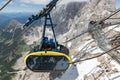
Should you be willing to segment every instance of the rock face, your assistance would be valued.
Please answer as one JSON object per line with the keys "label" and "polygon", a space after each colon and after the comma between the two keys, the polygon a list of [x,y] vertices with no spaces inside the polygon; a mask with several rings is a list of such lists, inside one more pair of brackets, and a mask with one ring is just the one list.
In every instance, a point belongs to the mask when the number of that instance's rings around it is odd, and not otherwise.
{"label": "rock face", "polygon": [[59,34],[63,34],[69,30],[69,27],[66,26],[69,24],[69,21],[73,20],[78,13],[80,10],[81,12],[81,9],[85,6],[86,2],[72,2],[70,3],[69,3],[65,5],[61,5],[57,7],[56,8],[52,13],[53,21],[53,23],[57,24],[55,28],[56,33]]}
{"label": "rock face", "polygon": [[2,36],[6,37],[4,38],[10,38],[8,39],[15,37],[20,33],[22,32],[22,24],[15,20],[11,20],[10,22],[3,30]]}
{"label": "rock face", "polygon": [[[64,41],[68,39],[72,38],[77,35],[87,31],[88,29],[88,24],[91,19],[96,20],[96,19],[98,20],[107,15],[111,13],[111,11],[114,11],[115,9],[115,0],[90,0],[90,2],[88,3],[76,3],[76,2],[68,4],[64,6],[62,6],[56,9],[52,14],[52,15],[54,19],[54,23],[58,24],[57,25],[55,29],[58,34],[63,34],[61,35],[63,36],[59,37],[60,35],[58,36],[59,42],[62,42],[64,39]],[[54,76],[50,75],[50,73],[35,73],[28,70],[24,71],[25,74],[19,73],[18,74],[16,78],[16,79],[23,80],[21,79],[28,80],[34,80],[32,79],[40,80],[54,80],[54,78],[52,77],[56,77],[58,76]],[[85,40],[90,40],[91,38],[91,37],[87,35],[89,34],[86,34],[82,35],[82,36],[78,38],[73,40],[74,41],[70,41],[70,45],[69,43],[66,44],[69,44],[69,49],[75,53],[76,49],[80,49],[78,48],[83,45]],[[44,79],[43,78],[43,76],[45,76]],[[55,75],[55,74],[56,73],[52,74]],[[56,15],[53,15],[54,14]]]}
{"label": "rock face", "polygon": [[98,9],[100,8],[103,9],[110,11],[114,11],[116,9],[115,4],[116,6],[116,0],[90,0],[90,2],[93,2],[91,3],[97,6],[99,6]]}
{"label": "rock face", "polygon": [[[69,39],[79,34],[86,32],[88,28],[88,24],[90,20],[98,20],[105,17],[106,16],[111,13],[111,10],[113,10],[114,12],[115,8],[115,0],[110,0],[112,1],[108,0],[90,0],[89,4],[88,2],[86,6],[82,8],[82,10],[78,12],[78,13],[71,22],[70,20],[69,23],[67,27],[71,28],[70,29],[68,33],[66,34],[65,38]],[[85,35],[84,35],[80,37],[74,40],[73,40],[72,44],[74,44],[74,46],[80,46],[77,44],[83,44],[81,42],[82,37],[85,37]]]}

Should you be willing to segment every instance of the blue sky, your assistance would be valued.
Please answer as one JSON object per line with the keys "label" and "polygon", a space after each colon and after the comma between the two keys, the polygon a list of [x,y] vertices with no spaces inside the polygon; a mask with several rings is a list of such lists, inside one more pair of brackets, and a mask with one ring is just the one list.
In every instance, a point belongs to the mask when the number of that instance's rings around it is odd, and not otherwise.
{"label": "blue sky", "polygon": [[[38,11],[40,10],[46,5],[40,4],[30,3],[22,2],[22,0],[21,1],[17,0],[13,0],[9,5],[2,10],[2,12],[34,12],[32,13],[36,12],[40,12]],[[5,2],[6,1],[8,0],[1,0],[3,1],[0,0],[0,8]]]}
{"label": "blue sky", "polygon": [[[41,10],[45,5],[45,4],[49,3],[50,0],[13,0],[7,7],[2,10],[2,12],[34,12],[32,13],[36,12],[40,12],[38,11]],[[116,0],[116,7],[119,8],[120,6],[120,0]],[[6,1],[8,0],[0,0],[0,8],[5,2]],[[63,2],[63,3],[71,1],[74,1],[72,0],[62,0]],[[73,0],[76,1],[88,1],[86,0]]]}
{"label": "blue sky", "polygon": [[120,8],[120,0],[116,0],[116,7],[119,8]]}

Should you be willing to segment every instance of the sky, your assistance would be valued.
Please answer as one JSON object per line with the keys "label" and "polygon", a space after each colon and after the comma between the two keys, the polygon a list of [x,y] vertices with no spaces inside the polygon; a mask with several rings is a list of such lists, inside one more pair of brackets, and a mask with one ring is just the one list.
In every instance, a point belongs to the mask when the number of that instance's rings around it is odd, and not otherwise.
{"label": "sky", "polygon": [[[52,0],[12,0],[12,2],[6,7],[1,11],[4,12],[34,12],[32,13],[37,12],[38,12],[43,8],[44,8],[46,4],[47,4]],[[61,4],[67,3],[73,1],[89,1],[87,0],[60,0],[59,3],[63,3]],[[9,0],[0,0],[0,7],[7,1]],[[116,7],[119,8],[120,6],[120,0],[117,0],[116,3]]]}
{"label": "sky", "polygon": [[119,8],[120,8],[120,0],[116,0],[116,7]]}
{"label": "sky", "polygon": [[[38,9],[38,11],[41,10],[44,6],[45,5],[37,3],[36,4],[37,0],[35,0],[35,3],[32,2],[32,0],[12,0],[12,2],[6,7],[1,11],[4,12],[36,12]],[[8,0],[0,0],[0,8],[5,2],[6,1]],[[31,2],[30,3],[30,1],[31,1]]]}
{"label": "sky", "polygon": [[[46,4],[47,4],[52,0],[12,0],[12,2],[6,7],[1,11],[4,12],[34,12],[32,13],[37,12],[38,12],[43,8],[44,8]],[[86,0],[60,0],[59,3],[61,2],[62,3],[67,3],[71,1],[88,1]],[[0,7],[7,1],[9,0],[0,0]]]}

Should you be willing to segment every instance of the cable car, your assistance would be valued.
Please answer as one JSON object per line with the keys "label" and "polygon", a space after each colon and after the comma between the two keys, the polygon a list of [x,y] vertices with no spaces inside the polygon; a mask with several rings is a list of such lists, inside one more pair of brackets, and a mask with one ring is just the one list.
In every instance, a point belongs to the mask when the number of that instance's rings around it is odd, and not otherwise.
{"label": "cable car", "polygon": [[27,55],[26,55],[24,59],[24,63],[26,64],[27,68],[28,68],[32,71],[37,72],[42,72],[57,71],[64,71],[68,69],[71,65],[70,63],[72,63],[72,59],[67,55],[69,55],[69,51],[65,46],[57,44],[58,45],[59,45],[56,49],[55,44],[51,38],[50,41],[52,42],[47,41],[48,39],[46,36],[44,40],[43,38],[44,41],[42,41],[43,45],[42,43],[41,49],[39,45],[34,47],[32,51]]}
{"label": "cable car", "polygon": [[[28,54],[26,55],[24,59],[24,63],[26,64],[27,68],[31,70],[31,71],[38,72],[59,71],[64,71],[68,69],[71,65],[70,63],[72,63],[72,61],[70,57],[68,56],[69,54],[69,50],[65,47],[59,44],[58,43],[56,39],[56,37],[54,29],[54,25],[53,25],[51,17],[50,12],[46,13],[47,12],[43,12],[43,16],[41,13],[40,13],[43,17],[44,14],[45,20],[45,22],[43,27],[42,42],[41,40],[40,45],[34,47],[32,51]],[[47,27],[51,28],[51,29],[53,33],[53,38],[49,38],[45,35],[46,29]],[[31,19],[32,20],[30,20],[24,25],[26,26],[27,24],[27,26],[33,22],[34,20],[35,19],[35,20],[39,18],[35,18],[34,17],[33,15]],[[50,6],[55,5],[54,6],[55,6],[56,2],[59,0],[53,0],[50,4],[49,2]],[[48,8],[49,6],[47,6],[48,11],[50,9]],[[51,6],[50,8],[51,10]],[[44,9],[43,11],[45,11]],[[36,17],[38,17],[37,15]]]}

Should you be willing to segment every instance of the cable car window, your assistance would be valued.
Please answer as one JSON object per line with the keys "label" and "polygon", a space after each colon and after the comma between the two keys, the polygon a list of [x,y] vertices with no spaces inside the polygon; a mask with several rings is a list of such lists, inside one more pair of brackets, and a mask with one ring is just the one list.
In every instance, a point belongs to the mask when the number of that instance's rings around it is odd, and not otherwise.
{"label": "cable car window", "polygon": [[29,59],[28,57],[26,64],[27,62],[27,66],[30,70],[35,71],[62,71],[66,70],[69,66],[69,61],[66,57],[62,56],[29,56]]}

